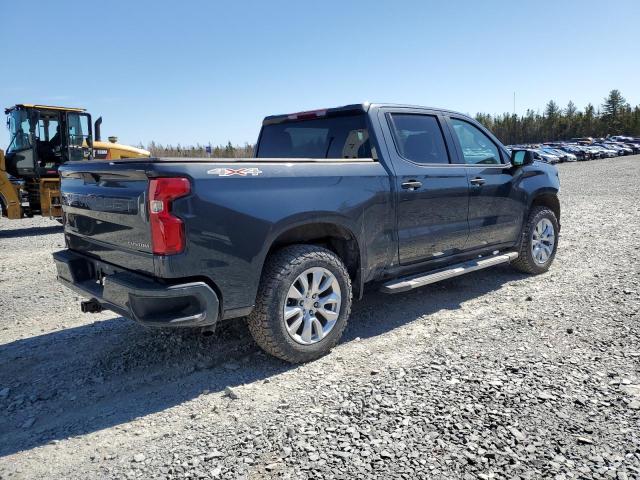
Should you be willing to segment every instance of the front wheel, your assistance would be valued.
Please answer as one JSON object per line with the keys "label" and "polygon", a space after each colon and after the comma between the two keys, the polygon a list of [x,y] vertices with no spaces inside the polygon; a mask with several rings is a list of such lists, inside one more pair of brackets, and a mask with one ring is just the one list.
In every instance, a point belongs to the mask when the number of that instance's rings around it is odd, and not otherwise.
{"label": "front wheel", "polygon": [[271,255],[266,262],[257,296],[256,306],[248,318],[248,325],[255,342],[269,354],[292,363],[301,363],[316,359],[326,354],[337,344],[347,323],[351,308],[352,294],[350,277],[343,263],[337,255],[322,247],[311,245],[293,245],[282,249]]}
{"label": "front wheel", "polygon": [[554,212],[550,209],[546,207],[534,207],[530,213],[524,231],[518,258],[511,263],[513,267],[523,272],[533,274],[538,274],[546,272],[550,267],[555,257],[558,244],[558,240],[559,224]]}

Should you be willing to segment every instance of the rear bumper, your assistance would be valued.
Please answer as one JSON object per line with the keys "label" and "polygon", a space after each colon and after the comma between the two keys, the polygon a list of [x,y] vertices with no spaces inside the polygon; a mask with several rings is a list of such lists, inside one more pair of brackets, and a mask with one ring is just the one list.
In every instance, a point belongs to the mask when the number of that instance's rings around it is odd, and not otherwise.
{"label": "rear bumper", "polygon": [[219,300],[214,290],[205,283],[199,281],[173,285],[169,285],[78,253],[70,250],[63,250],[53,254],[57,269],[58,281],[87,298],[97,301],[102,307],[149,326],[170,327],[189,327],[212,326],[217,322],[219,314]]}

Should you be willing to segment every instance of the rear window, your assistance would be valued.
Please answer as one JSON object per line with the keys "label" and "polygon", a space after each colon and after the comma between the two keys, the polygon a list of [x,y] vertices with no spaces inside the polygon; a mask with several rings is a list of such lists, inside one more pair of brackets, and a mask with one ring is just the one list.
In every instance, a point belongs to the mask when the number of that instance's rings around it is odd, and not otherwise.
{"label": "rear window", "polygon": [[414,162],[426,164],[432,164],[436,163],[449,164],[449,159],[445,143],[439,123],[436,117],[431,115],[413,114],[390,114],[392,130],[398,151],[403,157]]}
{"label": "rear window", "polygon": [[364,114],[352,115],[301,120],[263,126],[257,153],[258,158],[323,158],[338,159],[371,158],[371,151],[369,135]]}

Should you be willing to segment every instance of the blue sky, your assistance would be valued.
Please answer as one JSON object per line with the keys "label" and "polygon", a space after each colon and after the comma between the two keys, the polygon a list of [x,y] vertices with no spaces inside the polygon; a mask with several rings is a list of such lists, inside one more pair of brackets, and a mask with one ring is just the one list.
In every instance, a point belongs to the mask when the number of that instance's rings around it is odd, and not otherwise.
{"label": "blue sky", "polygon": [[[22,102],[84,106],[96,117],[104,116],[103,135],[117,134],[121,141],[133,144],[155,140],[162,143],[253,143],[264,115],[368,101],[408,103],[444,107],[468,113],[512,111],[515,90],[517,111],[542,108],[551,97],[563,106],[571,99],[582,109],[589,101],[598,104],[611,88],[619,88],[630,103],[640,104],[640,1],[612,1],[411,1],[212,1],[28,1],[0,0],[0,57],[3,65],[0,76],[0,107]],[[8,146],[7,130],[0,128],[0,148]]]}

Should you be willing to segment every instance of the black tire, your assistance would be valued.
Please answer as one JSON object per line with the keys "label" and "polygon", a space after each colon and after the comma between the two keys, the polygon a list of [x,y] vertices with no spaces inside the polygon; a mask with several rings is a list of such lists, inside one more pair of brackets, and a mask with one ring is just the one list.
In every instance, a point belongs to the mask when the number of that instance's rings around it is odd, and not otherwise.
{"label": "black tire", "polygon": [[[256,343],[265,351],[273,356],[292,363],[302,363],[317,359],[326,354],[337,344],[347,324],[352,302],[352,290],[350,277],[341,259],[331,251],[315,245],[292,245],[275,252],[267,258],[258,291],[255,308],[248,318],[249,329]],[[305,345],[296,342],[288,333],[282,313],[289,289],[299,275],[311,267],[321,267],[330,271],[335,277],[340,287],[341,299],[340,310],[335,324],[325,337],[316,343]]]}
{"label": "black tire", "polygon": [[[546,206],[535,207],[531,210],[523,233],[523,237],[520,245],[518,258],[511,263],[514,268],[522,272],[532,274],[540,274],[548,271],[555,257],[558,244],[559,225],[555,213]],[[536,226],[541,220],[547,218],[553,226],[555,238],[552,253],[544,264],[537,263],[533,257],[532,248],[533,233]]]}

